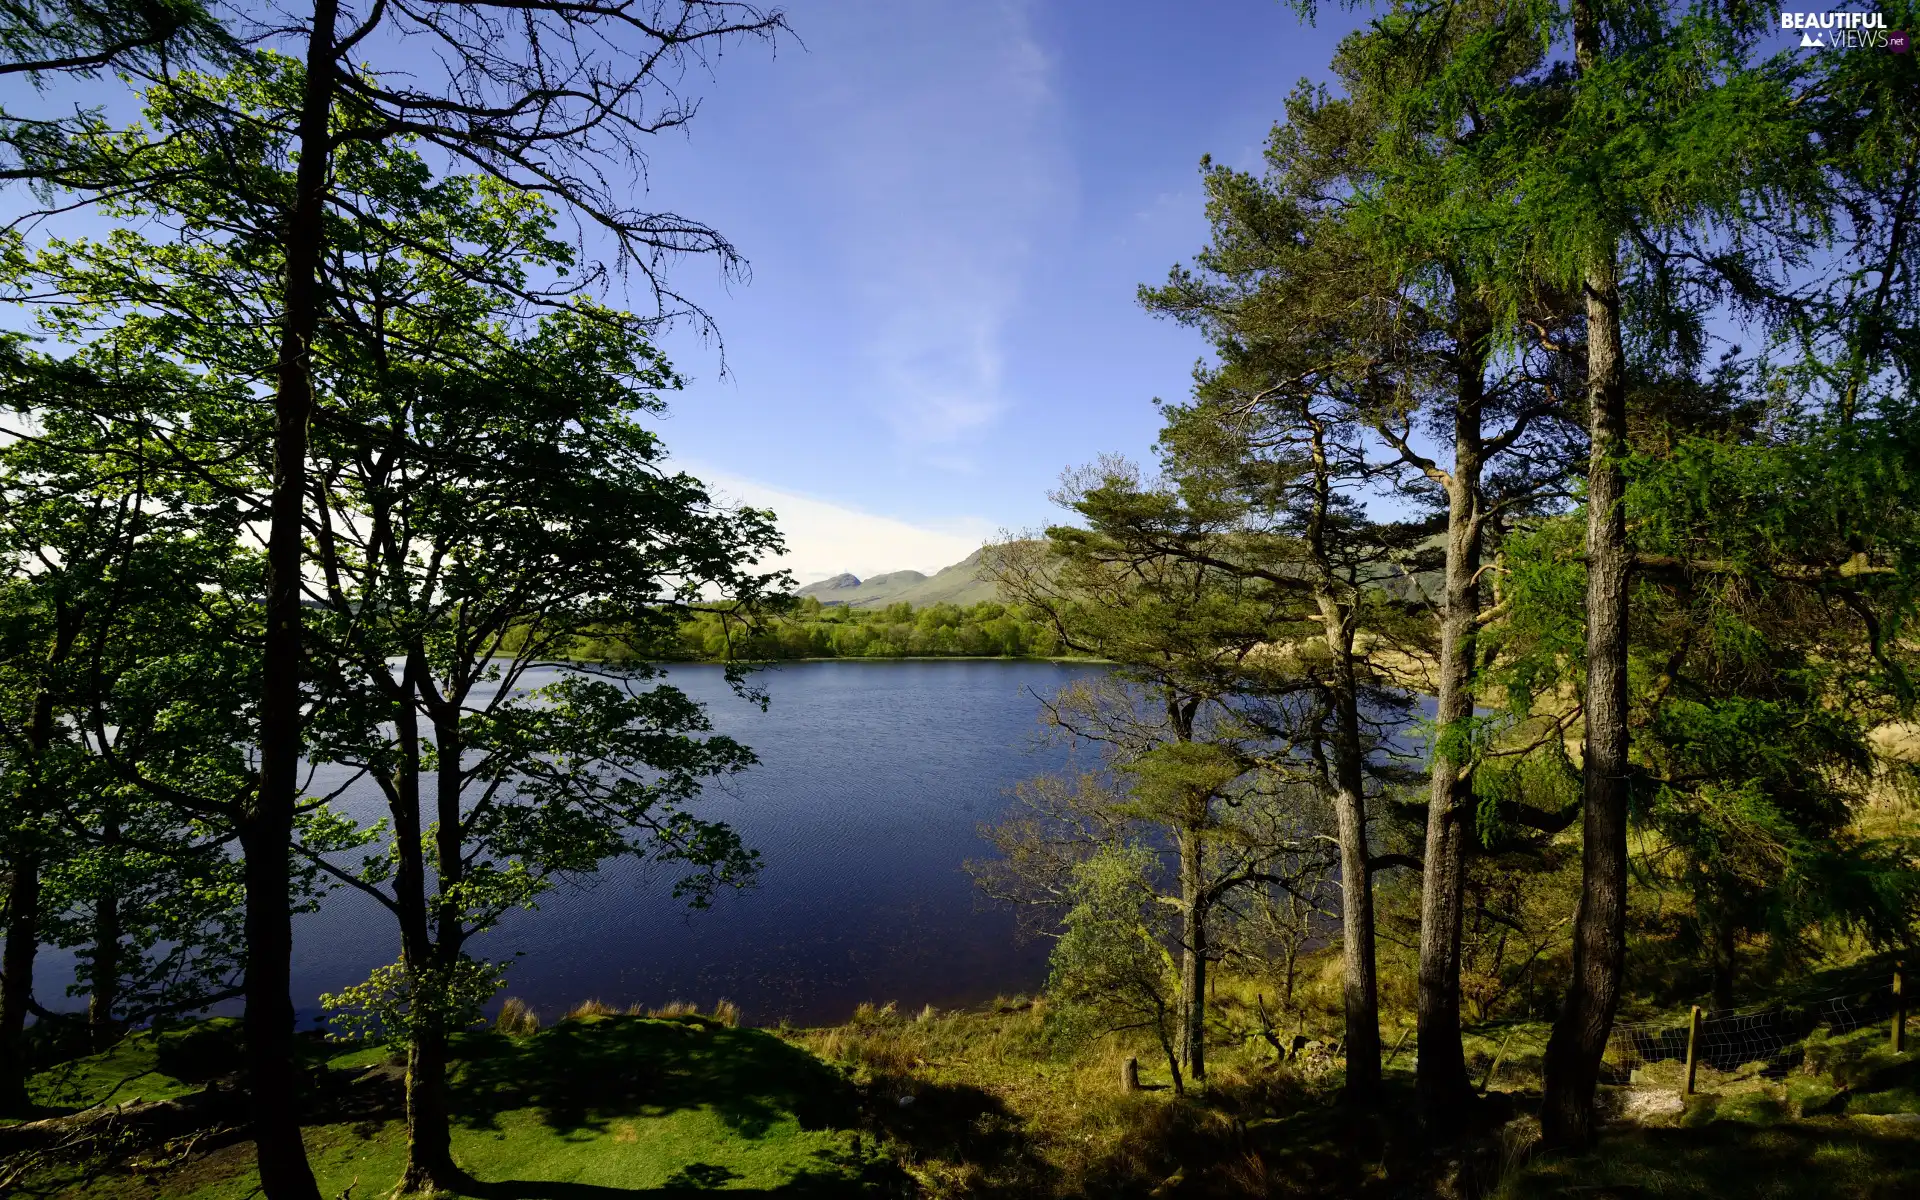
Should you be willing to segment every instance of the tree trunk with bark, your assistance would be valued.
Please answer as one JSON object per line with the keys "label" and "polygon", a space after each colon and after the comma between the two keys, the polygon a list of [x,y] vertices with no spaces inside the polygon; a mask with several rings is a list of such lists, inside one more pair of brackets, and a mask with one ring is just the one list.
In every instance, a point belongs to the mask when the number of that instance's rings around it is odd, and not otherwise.
{"label": "tree trunk with bark", "polygon": [[[92,978],[87,1014],[90,1045],[95,1052],[107,1051],[118,1039],[118,1026],[113,1014],[118,1001],[122,927],[118,892],[110,885],[95,903]],[[102,823],[102,843],[110,861],[120,844],[120,827],[116,815],[110,814]]]}
{"label": "tree trunk with bark", "polygon": [[294,1042],[294,1009],[291,998],[290,820],[250,820],[239,829],[247,904],[244,928],[247,956],[244,982],[247,996],[244,1023],[249,1057],[253,1126],[263,1191],[273,1200],[318,1200],[318,1191],[307,1161],[299,1121],[299,1075]]}
{"label": "tree trunk with bark", "polygon": [[[1627,891],[1627,786],[1628,782],[1627,633],[1629,567],[1621,461],[1627,450],[1624,365],[1616,255],[1608,248],[1586,274],[1590,451],[1587,548],[1587,676],[1584,703],[1585,741],[1583,768],[1583,885],[1575,919],[1570,983],[1545,1056],[1542,1132],[1548,1146],[1577,1149],[1590,1143],[1599,1068],[1616,1010],[1624,968]],[[1599,32],[1589,4],[1575,4],[1577,57],[1583,73],[1597,60]]]}
{"label": "tree trunk with bark", "polygon": [[1359,721],[1359,684],[1355,660],[1355,615],[1336,571],[1327,540],[1333,485],[1326,424],[1304,409],[1302,415],[1311,433],[1311,492],[1305,540],[1317,578],[1314,595],[1331,664],[1326,694],[1332,724],[1331,763],[1322,763],[1335,817],[1340,861],[1346,1068],[1345,1093],[1350,1100],[1366,1100],[1379,1091],[1381,1064],[1370,850],[1365,811],[1365,749]]}
{"label": "tree trunk with bark", "polygon": [[1714,1008],[1724,1011],[1735,1007],[1735,982],[1737,967],[1737,934],[1731,921],[1721,920],[1715,922],[1712,952],[1711,997]]}
{"label": "tree trunk with bark", "polygon": [[1206,905],[1203,882],[1203,847],[1198,826],[1190,825],[1182,833],[1180,841],[1180,893],[1182,924],[1181,938],[1182,950],[1180,998],[1181,1059],[1190,1078],[1197,1083],[1204,1083],[1206,1076],[1205,1043],[1207,964],[1208,945]]}
{"label": "tree trunk with bark", "polygon": [[1432,757],[1423,869],[1418,979],[1416,1087],[1423,1121],[1439,1131],[1456,1127],[1473,1094],[1466,1067],[1461,1037],[1460,981],[1465,862],[1469,823],[1474,813],[1470,756],[1465,727],[1473,718],[1483,523],[1481,486],[1484,330],[1469,329],[1459,338],[1460,361],[1453,470],[1446,480],[1448,522],[1435,721],[1438,740]]}
{"label": "tree trunk with bark", "polygon": [[308,424],[313,406],[310,349],[317,327],[325,194],[331,163],[330,119],[334,89],[336,0],[315,0],[306,54],[294,206],[287,223],[282,324],[274,405],[276,420],[267,568],[267,598],[260,733],[261,777],[254,809],[243,823],[241,842],[246,858],[246,1027],[254,1094],[254,1128],[262,1188],[269,1200],[319,1200],[300,1132],[290,990],[291,926],[289,854],[297,795],[301,729],[301,580]]}
{"label": "tree trunk with bark", "polygon": [[16,852],[10,865],[6,917],[6,943],[0,958],[0,1112],[23,1113],[32,1109],[27,1094],[28,1059],[25,1042],[26,1021],[32,996],[34,966],[38,944],[40,897],[40,854],[24,846]]}
{"label": "tree trunk with bark", "polygon": [[1353,660],[1352,631],[1343,609],[1324,601],[1322,607],[1328,642],[1334,653],[1332,784],[1341,865],[1342,927],[1344,962],[1343,996],[1346,1054],[1346,1094],[1351,1100],[1371,1097],[1379,1088],[1381,1070],[1375,942],[1370,859],[1364,801],[1364,751],[1359,724],[1357,679]]}
{"label": "tree trunk with bark", "polygon": [[[461,738],[458,705],[448,701],[434,714],[433,727],[439,767],[436,777],[436,877],[441,900],[433,916],[437,925],[429,944],[429,918],[423,890],[417,911],[421,954],[417,960],[446,982],[459,959],[465,932],[459,907],[452,897],[462,878],[460,806],[461,778]],[[408,1152],[401,1190],[425,1192],[457,1190],[466,1178],[451,1156],[449,1110],[446,1085],[448,1062],[447,1029],[436,1019],[416,1025],[409,1046],[406,1087]],[[413,841],[417,858],[421,844],[416,814]]]}
{"label": "tree trunk with bark", "polygon": [[406,1111],[408,1155],[399,1191],[431,1194],[454,1191],[462,1175],[452,1159],[450,1143],[450,1122],[445,1085],[448,1062],[448,1043],[444,1030],[417,1030],[409,1045],[406,1085]]}
{"label": "tree trunk with bark", "polygon": [[65,663],[78,637],[80,614],[74,608],[55,602],[54,639],[47,658],[48,680],[36,698],[26,737],[28,781],[21,792],[28,806],[11,857],[6,914],[6,944],[0,955],[0,1112],[27,1112],[32,1107],[27,1094],[28,1059],[24,1022],[31,1006],[40,927],[43,854],[32,822],[46,807],[45,759],[55,737],[55,702],[50,675]]}

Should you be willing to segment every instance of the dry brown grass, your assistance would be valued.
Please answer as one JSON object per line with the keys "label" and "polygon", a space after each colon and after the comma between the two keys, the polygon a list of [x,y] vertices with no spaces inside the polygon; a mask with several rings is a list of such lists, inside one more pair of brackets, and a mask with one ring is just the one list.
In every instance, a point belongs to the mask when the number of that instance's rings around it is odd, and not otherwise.
{"label": "dry brown grass", "polygon": [[739,1008],[728,999],[722,998],[717,1001],[711,1014],[712,1019],[718,1023],[727,1027],[732,1028],[739,1026],[741,1016]]}
{"label": "dry brown grass", "polygon": [[518,1037],[529,1036],[540,1031],[540,1021],[538,1015],[523,1001],[516,997],[508,997],[503,1003],[495,1023],[496,1027],[501,1033]]}
{"label": "dry brown grass", "polygon": [[645,1013],[649,1017],[659,1019],[673,1019],[687,1016],[698,1015],[698,1007],[691,1003],[678,1000],[673,1000],[664,1005],[650,1009]]}
{"label": "dry brown grass", "polygon": [[[785,1036],[848,1070],[867,1095],[889,1145],[929,1197],[1133,1195],[1170,1185],[1206,1195],[1267,1196],[1278,1170],[1246,1144],[1246,1120],[1299,1107],[1311,1092],[1238,1015],[1252,1010],[1223,988],[1216,1007],[1223,1012],[1208,1085],[1176,1099],[1158,1045],[1134,1033],[1087,1039],[1070,1037],[1045,1003],[1015,996],[970,1012],[943,1012],[929,1007],[909,1016],[888,1005],[862,1005],[848,1024],[820,1029],[783,1031]],[[1127,1057],[1138,1057],[1145,1091],[1123,1091],[1121,1065]],[[1183,1162],[1190,1164],[1180,1182],[1171,1181]]]}
{"label": "dry brown grass", "polygon": [[563,1020],[577,1020],[620,1015],[618,1010],[597,999],[589,999],[578,1004],[564,1015]]}

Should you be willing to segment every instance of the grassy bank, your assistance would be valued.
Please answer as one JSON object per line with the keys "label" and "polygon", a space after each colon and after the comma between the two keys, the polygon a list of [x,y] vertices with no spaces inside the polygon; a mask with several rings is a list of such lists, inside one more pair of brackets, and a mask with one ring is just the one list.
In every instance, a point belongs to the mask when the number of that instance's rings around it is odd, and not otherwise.
{"label": "grassy bank", "polygon": [[[1414,1052],[1404,1013],[1386,1027],[1386,1045],[1402,1047],[1388,1064],[1385,1100],[1359,1111],[1340,1104],[1341,1068],[1324,1017],[1282,1021],[1280,1043],[1301,1048],[1288,1057],[1266,1040],[1251,994],[1228,982],[1219,996],[1208,1085],[1176,1098],[1153,1046],[1121,1035],[1083,1044],[1059,1041],[1041,1002],[1011,1001],[984,1012],[907,1014],[868,1008],[847,1025],[791,1035],[874,1091],[912,1103],[876,1104],[889,1150],[930,1196],[1495,1196],[1515,1200],[1591,1195],[1720,1197],[1845,1195],[1871,1197],[1920,1195],[1920,1053],[1893,1054],[1883,1022],[1837,1037],[1815,1034],[1786,1073],[1758,1062],[1701,1073],[1701,1093],[1682,1100],[1679,1063],[1654,1063],[1632,1085],[1602,1089],[1609,1124],[1595,1153],[1577,1157],[1542,1156],[1536,1150],[1539,1062],[1550,1027],[1544,1022],[1501,1023],[1467,1032],[1470,1075],[1486,1088],[1461,1138],[1439,1146],[1424,1139],[1412,1121]],[[1137,1056],[1146,1090],[1128,1093],[1121,1088],[1121,1063]]]}
{"label": "grassy bank", "polygon": [[[662,1018],[611,1014],[578,1016],[526,1037],[476,1031],[459,1039],[453,1089],[455,1159],[480,1183],[469,1194],[490,1197],[679,1196],[721,1189],[766,1195],[843,1196],[898,1194],[897,1177],[861,1127],[858,1094],[841,1072],[769,1032],[735,1028],[699,1014]],[[381,1047],[331,1053],[312,1045],[313,1115],[305,1133],[323,1196],[380,1196],[392,1191],[404,1164],[403,1067]],[[12,1183],[15,1195],[99,1198],[166,1197],[239,1200],[258,1191],[250,1147],[238,1129],[216,1128],[126,1157],[111,1150],[43,1167]],[[114,1051],[63,1065],[35,1078],[35,1099],[53,1111],[187,1096],[224,1075],[231,1064],[231,1027],[214,1032],[133,1035]]]}
{"label": "grassy bank", "polygon": [[[1389,1023],[1386,1097],[1361,1111],[1340,1103],[1341,1065],[1327,1013],[1293,1014],[1264,1029],[1252,986],[1226,980],[1217,996],[1208,1082],[1177,1096],[1152,1045],[1133,1034],[1070,1038],[1042,1000],[1016,997],[964,1013],[863,1006],[848,1023],[819,1029],[742,1030],[712,1016],[615,1014],[592,1005],[537,1033],[476,1032],[460,1038],[454,1084],[454,1152],[483,1197],[687,1196],[717,1191],[773,1196],[1098,1197],[1488,1196],[1516,1200],[1571,1196],[1900,1196],[1920,1194],[1920,1053],[1893,1054],[1883,1025],[1808,1039],[1789,1071],[1756,1063],[1702,1072],[1701,1094],[1682,1100],[1677,1063],[1651,1063],[1630,1086],[1605,1090],[1610,1122],[1594,1154],[1553,1159],[1532,1150],[1543,1022],[1499,1024],[1469,1033],[1470,1070],[1488,1083],[1461,1139],[1435,1146],[1411,1123],[1413,1051],[1403,1017]],[[391,1192],[404,1158],[400,1064],[385,1050],[312,1044],[307,1047],[313,1088],[308,1140],[324,1196],[369,1197]],[[0,1187],[26,1197],[245,1199],[256,1190],[250,1148],[234,1122],[130,1153],[123,1146],[42,1164]],[[35,1097],[49,1112],[184,1097],[229,1079],[238,1057],[231,1024],[212,1023],[168,1034],[136,1034],[110,1053],[75,1060],[35,1077]],[[1123,1088],[1122,1063],[1137,1058],[1142,1089]]]}

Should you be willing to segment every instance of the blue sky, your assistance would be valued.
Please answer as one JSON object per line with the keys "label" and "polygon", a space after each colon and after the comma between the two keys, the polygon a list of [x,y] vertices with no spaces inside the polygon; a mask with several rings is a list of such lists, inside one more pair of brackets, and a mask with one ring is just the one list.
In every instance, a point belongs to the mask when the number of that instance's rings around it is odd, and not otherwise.
{"label": "blue sky", "polygon": [[[1059,516],[1045,498],[1062,470],[1109,451],[1147,458],[1157,428],[1153,399],[1182,397],[1203,346],[1194,333],[1150,318],[1135,304],[1135,289],[1196,252],[1206,235],[1197,165],[1201,156],[1253,168],[1285,96],[1302,77],[1323,81],[1337,40],[1366,17],[1329,3],[1313,27],[1280,0],[786,0],[793,35],[773,47],[741,43],[684,82],[702,107],[690,125],[655,139],[643,207],[680,212],[718,227],[751,260],[751,281],[726,284],[711,261],[681,262],[672,282],[707,307],[725,340],[725,355],[686,327],[664,334],[665,347],[689,383],[660,427],[678,462],[731,499],[775,509],[790,545],[783,564],[804,583],[841,571],[932,570],[959,560],[1000,530],[1031,530]],[[114,111],[133,102],[110,91],[98,97]],[[61,230],[97,232],[83,213]]]}
{"label": "blue sky", "polygon": [[1201,155],[1251,167],[1286,94],[1301,77],[1323,78],[1338,34],[1357,19],[1336,9],[1310,28],[1279,0],[1095,3],[1078,0],[794,0],[786,6],[795,34],[776,49],[740,45],[689,84],[705,98],[695,122],[653,147],[649,202],[717,226],[751,259],[751,282],[723,287],[710,263],[682,263],[674,279],[710,309],[725,339],[726,378],[718,351],[683,330],[665,341],[689,383],[660,430],[681,463],[737,499],[780,512],[792,551],[785,563],[805,581],[842,570],[936,569],[965,555],[996,530],[1033,528],[1053,518],[1046,494],[1063,468],[1110,450],[1143,457],[1157,429],[1153,398],[1182,396],[1203,346],[1192,333],[1144,315],[1133,293],[1200,247],[1206,233],[1196,166]]}

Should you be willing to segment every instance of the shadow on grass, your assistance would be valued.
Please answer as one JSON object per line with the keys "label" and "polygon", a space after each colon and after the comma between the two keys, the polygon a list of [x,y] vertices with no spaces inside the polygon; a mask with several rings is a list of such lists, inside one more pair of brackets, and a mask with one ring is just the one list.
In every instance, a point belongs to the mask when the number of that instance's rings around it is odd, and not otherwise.
{"label": "shadow on grass", "polygon": [[737,1189],[738,1177],[727,1167],[700,1161],[683,1167],[661,1187],[639,1191],[592,1185],[527,1181],[477,1183],[475,1194],[499,1200],[571,1200],[616,1196],[683,1197],[725,1190],[729,1196],[832,1197],[865,1194],[901,1194],[910,1188],[903,1171],[878,1148],[884,1143],[911,1161],[939,1160],[964,1165],[978,1179],[1004,1182],[1003,1195],[1043,1194],[1050,1174],[1016,1115],[991,1093],[973,1086],[879,1081],[865,1090],[855,1088],[844,1073],[806,1051],[763,1031],[730,1028],[698,1016],[671,1019],[608,1017],[569,1021],[522,1040],[485,1032],[463,1040],[452,1095],[455,1119],[470,1128],[496,1128],[501,1113],[529,1109],[558,1134],[606,1132],[614,1119],[660,1115],[695,1107],[707,1107],[741,1137],[758,1138],[789,1117],[806,1129],[861,1129],[851,1149],[821,1150],[791,1180],[773,1189]]}
{"label": "shadow on grass", "polygon": [[[1025,1122],[992,1093],[968,1084],[919,1081],[883,1077],[876,1081],[867,1124],[910,1162],[945,1162],[970,1180],[965,1194],[984,1196],[1042,1196],[1054,1194],[1058,1172],[1039,1152]],[[910,1098],[911,1103],[902,1105],[899,1098]]]}
{"label": "shadow on grass", "polygon": [[808,1131],[850,1125],[856,1117],[853,1091],[841,1074],[809,1054],[759,1030],[731,1028],[698,1016],[670,1019],[605,1017],[567,1021],[524,1040],[483,1032],[462,1039],[457,1051],[462,1060],[450,1087],[455,1120],[470,1128],[493,1129],[501,1112],[533,1109],[557,1133],[605,1132],[613,1117],[658,1116],[696,1107],[709,1107],[739,1136],[758,1139],[789,1115]]}
{"label": "shadow on grass", "polygon": [[1616,1197],[1846,1196],[1862,1200],[1892,1200],[1920,1195],[1920,1138],[1903,1131],[1870,1129],[1853,1120],[1837,1119],[1818,1122],[1788,1122],[1759,1126],[1726,1120],[1689,1128],[1645,1129],[1604,1136],[1593,1154],[1571,1159],[1538,1161],[1512,1178],[1501,1195],[1517,1200],[1567,1196]]}
{"label": "shadow on grass", "polygon": [[696,1162],[681,1168],[660,1187],[639,1189],[577,1183],[510,1180],[470,1183],[469,1193],[484,1200],[602,1200],[615,1197],[672,1200],[709,1196],[722,1189],[730,1198],[776,1197],[788,1200],[834,1197],[912,1195],[911,1185],[902,1172],[888,1161],[865,1157],[858,1152],[823,1150],[815,1152],[815,1165],[803,1169],[787,1182],[774,1188],[739,1189],[728,1186],[740,1176],[724,1165]]}

